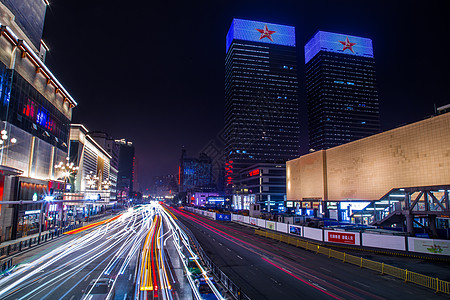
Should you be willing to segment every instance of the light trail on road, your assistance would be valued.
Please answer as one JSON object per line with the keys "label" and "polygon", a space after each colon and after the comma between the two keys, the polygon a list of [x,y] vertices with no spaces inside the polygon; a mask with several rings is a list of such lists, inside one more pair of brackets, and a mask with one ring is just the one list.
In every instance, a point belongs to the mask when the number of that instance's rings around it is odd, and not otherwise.
{"label": "light trail on road", "polygon": [[[97,287],[101,285],[106,287],[102,299],[126,298],[143,299],[161,298],[165,300],[172,300],[176,294],[174,284],[182,280],[189,284],[184,287],[192,289],[188,292],[184,290],[185,294],[199,300],[203,299],[198,284],[199,278],[189,272],[188,262],[194,262],[200,271],[199,275],[217,299],[224,299],[206,269],[193,249],[192,238],[184,231],[176,217],[157,202],[153,203],[129,209],[122,214],[110,219],[98,222],[70,232],[62,238],[63,242],[46,253],[34,255],[28,262],[17,265],[10,274],[0,279],[0,299],[89,299],[99,294]],[[184,272],[179,272],[176,277],[170,268],[172,259],[177,259]],[[166,247],[170,246],[172,257],[168,257]]]}
{"label": "light trail on road", "polygon": [[[39,257],[28,263],[19,265],[10,275],[0,279],[0,299],[40,299],[44,298],[61,299],[73,292],[82,290],[86,299],[91,294],[96,283],[103,278],[109,278],[111,282],[106,299],[114,296],[116,284],[129,265],[132,259],[138,252],[152,222],[153,212],[147,207],[142,207],[138,209],[130,209],[120,216],[101,222],[93,229],[88,228],[72,233],[75,237],[48,253]],[[94,283],[87,290],[88,278]]]}

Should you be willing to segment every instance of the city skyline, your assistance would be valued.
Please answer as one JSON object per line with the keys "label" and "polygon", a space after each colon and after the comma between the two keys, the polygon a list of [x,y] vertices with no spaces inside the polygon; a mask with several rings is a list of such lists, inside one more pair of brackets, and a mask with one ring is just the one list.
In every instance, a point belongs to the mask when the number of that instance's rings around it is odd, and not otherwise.
{"label": "city skyline", "polygon": [[[446,70],[449,62],[442,59],[449,41],[441,39],[448,24],[444,19],[443,10],[433,3],[427,5],[412,3],[406,7],[400,3],[376,2],[369,8],[358,2],[340,4],[333,1],[321,1],[317,3],[301,3],[288,2],[282,5],[267,0],[260,6],[235,2],[212,6],[204,3],[186,7],[181,3],[175,11],[162,3],[158,14],[130,7],[123,7],[114,2],[92,4],[89,10],[75,4],[56,1],[48,8],[43,38],[50,47],[47,64],[78,102],[73,121],[84,123],[91,130],[106,131],[115,138],[127,137],[135,142],[137,155],[141,158],[140,182],[143,187],[148,186],[154,176],[170,173],[176,174],[179,152],[183,145],[192,153],[198,152],[223,126],[224,95],[223,86],[224,37],[233,18],[260,20],[264,22],[296,26],[297,58],[300,62],[304,54],[302,48],[314,33],[320,30],[370,37],[374,42],[374,54],[377,62],[376,70],[380,100],[381,125],[384,130],[425,118],[433,113],[433,107],[448,104],[445,94]],[[298,66],[299,87],[301,154],[308,150],[306,119],[305,70]],[[120,117],[121,121],[97,114],[101,110]],[[436,41],[430,50],[422,46],[421,40]],[[118,19],[119,8],[126,12]],[[183,33],[189,27],[194,33]],[[125,59],[125,53],[129,54],[132,59]],[[149,30],[135,30],[139,26]],[[139,41],[136,47],[132,41]],[[132,130],[139,126],[142,130]],[[116,87],[107,91],[110,86]]]}

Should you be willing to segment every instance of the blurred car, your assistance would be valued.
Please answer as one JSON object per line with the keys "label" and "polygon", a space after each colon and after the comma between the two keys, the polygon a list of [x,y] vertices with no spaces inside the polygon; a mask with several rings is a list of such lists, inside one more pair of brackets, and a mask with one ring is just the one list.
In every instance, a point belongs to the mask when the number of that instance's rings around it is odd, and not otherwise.
{"label": "blurred car", "polygon": [[114,289],[111,293],[111,291],[113,284],[113,280],[109,278],[102,278],[98,279],[93,279],[89,284],[87,288],[83,291],[83,295],[81,299],[86,300],[114,299],[115,294]]}
{"label": "blurred car", "polygon": [[[206,300],[210,300],[217,299],[216,295],[214,293],[211,288],[206,281],[204,277],[200,277],[196,279],[195,279],[194,283],[202,299]],[[214,285],[215,283],[213,279],[213,278],[210,278],[210,280]]]}
{"label": "blurred car", "polygon": [[202,272],[198,266],[196,262],[193,258],[189,258],[187,264],[188,271],[189,271],[191,276],[194,277],[195,277],[199,276]]}

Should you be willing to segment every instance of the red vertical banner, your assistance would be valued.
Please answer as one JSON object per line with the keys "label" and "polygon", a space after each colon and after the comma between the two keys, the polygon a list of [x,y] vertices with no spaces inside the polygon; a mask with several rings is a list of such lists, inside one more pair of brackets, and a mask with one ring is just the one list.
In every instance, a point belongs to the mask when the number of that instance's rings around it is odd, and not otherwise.
{"label": "red vertical banner", "polygon": [[4,180],[5,176],[1,175],[0,176],[0,201],[4,200],[3,199],[4,185]]}

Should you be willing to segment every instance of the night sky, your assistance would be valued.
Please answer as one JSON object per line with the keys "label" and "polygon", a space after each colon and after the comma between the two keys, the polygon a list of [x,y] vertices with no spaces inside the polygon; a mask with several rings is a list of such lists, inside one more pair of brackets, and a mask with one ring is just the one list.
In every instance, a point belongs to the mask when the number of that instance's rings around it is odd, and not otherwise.
{"label": "night sky", "polygon": [[308,146],[303,45],[319,30],[372,38],[376,63],[382,129],[386,130],[422,119],[433,114],[435,105],[440,106],[450,103],[448,92],[450,80],[450,42],[448,10],[443,7],[445,1],[318,1],[129,1],[107,0],[88,1],[52,0],[47,12],[43,38],[50,48],[47,58],[47,65],[79,104],[74,110],[73,123],[83,123],[90,131],[103,130],[115,138],[126,138],[134,142],[138,161],[138,180],[144,189],[150,186],[153,176],[176,173],[182,145],[186,147],[189,155],[195,155],[223,126],[225,37],[233,17],[296,26],[299,69],[299,94],[302,154],[307,152]]}

